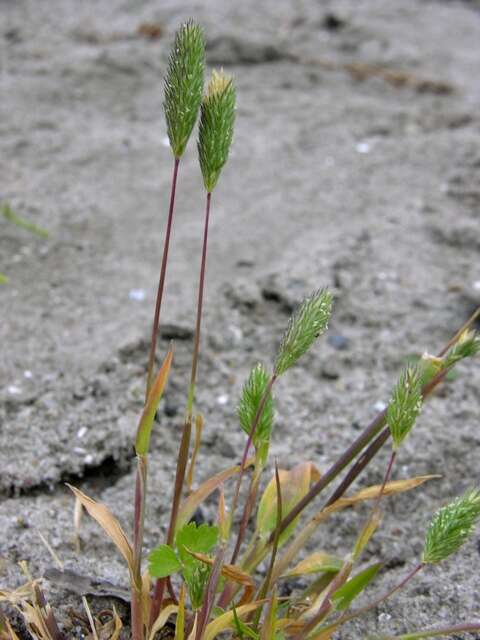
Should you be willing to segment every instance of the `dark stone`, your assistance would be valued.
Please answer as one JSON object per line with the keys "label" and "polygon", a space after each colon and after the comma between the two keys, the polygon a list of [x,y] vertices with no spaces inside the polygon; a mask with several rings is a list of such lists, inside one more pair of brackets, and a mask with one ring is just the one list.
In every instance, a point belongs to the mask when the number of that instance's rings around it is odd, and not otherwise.
{"label": "dark stone", "polygon": [[178,413],[179,409],[178,405],[173,402],[170,400],[166,400],[164,408],[164,412],[166,416],[171,417],[175,417]]}
{"label": "dark stone", "polygon": [[336,380],[340,377],[340,373],[339,372],[335,367],[334,365],[326,364],[322,367],[322,368],[320,372],[321,377],[327,380]]}
{"label": "dark stone", "polygon": [[341,18],[333,12],[328,12],[324,17],[322,21],[322,28],[323,28],[329,31],[338,31],[342,29],[346,26],[346,21]]}

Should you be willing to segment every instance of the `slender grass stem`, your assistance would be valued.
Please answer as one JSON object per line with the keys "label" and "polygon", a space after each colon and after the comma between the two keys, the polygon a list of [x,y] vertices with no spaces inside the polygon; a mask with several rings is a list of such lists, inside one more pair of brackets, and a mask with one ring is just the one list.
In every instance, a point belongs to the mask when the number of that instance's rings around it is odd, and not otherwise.
{"label": "slender grass stem", "polygon": [[[396,450],[392,450],[387,467],[378,496],[376,498],[367,521],[363,528],[363,532],[367,532],[373,523],[375,518],[377,518],[377,526],[379,521],[380,503],[385,490],[386,485],[390,478],[396,457]],[[362,551],[365,543],[362,543],[358,549],[358,554]],[[357,558],[355,551],[353,556]],[[371,533],[369,535],[370,538]]]}
{"label": "slender grass stem", "polygon": [[134,524],[133,533],[133,548],[134,570],[132,589],[132,632],[134,640],[143,640],[144,635],[143,628],[143,617],[141,599],[142,578],[141,573],[141,564],[143,540],[146,497],[147,469],[147,457],[144,455],[137,455],[137,466],[135,496]]}
{"label": "slender grass stem", "polygon": [[[259,601],[263,600],[268,593],[271,584],[273,572],[278,550],[280,538],[280,526],[282,518],[282,499],[280,479],[279,474],[278,465],[276,462],[275,469],[275,475],[277,499],[277,520],[275,532],[275,538],[273,543],[270,561],[266,576],[258,591],[258,595],[255,599]],[[263,604],[257,611],[255,615],[254,626],[256,632],[262,615]]]}
{"label": "slender grass stem", "polygon": [[211,191],[206,194],[206,203],[203,242],[198,294],[196,323],[190,382],[189,394],[187,406],[187,416],[192,417],[194,399],[197,376],[198,362],[200,346],[201,324],[202,317],[205,282],[206,262],[207,257],[208,239],[209,224],[211,201]]}
{"label": "slender grass stem", "polygon": [[331,625],[321,630],[326,632],[330,629],[334,629],[343,624],[368,612],[384,602],[397,592],[406,586],[417,574],[421,570],[427,565],[419,563],[398,583],[388,591],[377,598],[374,601],[363,607],[350,611],[350,613],[345,614],[332,623]]}
{"label": "slender grass stem", "polygon": [[168,216],[160,272],[152,330],[150,351],[148,364],[146,390],[146,401],[148,396],[153,380],[153,373],[161,310],[167,266],[171,232],[172,228],[175,200],[178,173],[180,158],[175,158],[171,187],[170,200]]}
{"label": "slender grass stem", "polygon": [[131,593],[131,624],[132,640],[143,640],[144,636],[141,593],[135,584],[132,584]]}
{"label": "slender grass stem", "polygon": [[368,605],[356,611],[352,611],[348,616],[361,615],[367,612],[373,608],[377,606],[388,599],[398,591],[405,587],[408,582],[414,577],[416,576],[419,571],[423,569],[426,565],[422,563],[419,563],[396,585],[387,592],[373,601],[373,602]]}
{"label": "slender grass stem", "polygon": [[221,574],[225,552],[225,547],[222,543],[219,548],[212,567],[205,592],[204,601],[199,614],[198,623],[195,640],[202,640],[204,632],[209,620],[214,603],[215,595]]}
{"label": "slender grass stem", "polygon": [[384,493],[386,485],[389,481],[392,473],[393,468],[396,458],[396,453],[397,453],[394,449],[391,453],[389,461],[387,468],[381,487],[380,491],[374,505],[373,512],[377,511]]}
{"label": "slender grass stem", "polygon": [[245,503],[241,521],[234,551],[232,555],[232,563],[234,564],[238,557],[252,511],[255,504],[260,480],[260,473],[255,472],[251,479],[250,485],[246,502]]}
{"label": "slender grass stem", "polygon": [[[186,471],[191,434],[191,420],[187,416],[183,428],[177,463],[176,473],[169,527],[167,535],[167,544],[172,545],[174,541],[176,523],[182,492],[183,485]],[[152,600],[150,620],[150,627],[154,623],[161,609],[164,594],[167,583],[167,578],[159,578],[156,582],[154,593]]]}
{"label": "slender grass stem", "polygon": [[[202,253],[200,271],[195,335],[192,359],[191,373],[186,412],[177,462],[176,474],[170,521],[167,536],[167,544],[172,545],[174,540],[176,524],[186,472],[190,445],[192,425],[192,417],[196,383],[200,342],[201,324],[205,283],[206,262],[208,243],[208,236],[211,202],[211,195],[209,191],[206,196],[206,203]],[[165,589],[167,583],[165,578],[159,578],[156,583],[152,604],[150,624],[153,624],[161,608]]]}
{"label": "slender grass stem", "polygon": [[342,568],[332,581],[318,611],[311,620],[308,621],[302,631],[292,640],[306,640],[310,632],[314,630],[326,617],[330,612],[333,606],[332,597],[337,590],[347,581],[352,569],[352,562],[345,562]]}
{"label": "slender grass stem", "polygon": [[[256,414],[252,423],[249,435],[244,450],[242,458],[241,465],[234,493],[230,517],[233,523],[234,516],[238,503],[240,490],[242,481],[246,466],[249,451],[258,425],[263,413],[267,400],[271,392],[273,386],[277,378],[276,374],[273,374],[270,379],[266,387],[258,407]],[[238,540],[231,560],[231,564],[234,564],[237,558],[240,547],[241,541],[239,545]]]}
{"label": "slender grass stem", "polygon": [[422,631],[410,633],[400,636],[399,636],[397,640],[416,640],[444,636],[458,637],[454,634],[480,631],[480,620],[479,622],[463,623],[456,625],[444,627],[430,628]]}
{"label": "slender grass stem", "polygon": [[[266,404],[268,397],[277,378],[276,374],[273,374],[268,383],[259,404],[256,414],[252,423],[248,439],[244,449],[239,473],[233,497],[230,518],[230,527],[231,527],[236,509],[238,505],[241,484],[245,470],[248,457],[249,450],[252,444],[255,433]],[[232,583],[227,583],[219,598],[218,603],[218,607],[225,608],[230,601],[236,590]],[[240,526],[234,550],[229,564],[235,564],[241,547],[246,528],[246,522],[244,527]],[[246,506],[246,510],[242,519],[242,525],[245,518],[248,523],[248,506]],[[248,495],[251,495],[255,483],[252,480],[251,489]]]}

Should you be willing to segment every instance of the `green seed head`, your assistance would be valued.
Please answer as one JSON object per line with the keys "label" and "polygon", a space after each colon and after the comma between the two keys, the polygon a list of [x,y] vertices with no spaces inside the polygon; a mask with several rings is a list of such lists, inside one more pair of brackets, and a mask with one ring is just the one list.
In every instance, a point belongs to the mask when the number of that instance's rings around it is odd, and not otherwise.
{"label": "green seed head", "polygon": [[202,29],[192,21],[188,21],[178,30],[170,56],[165,83],[165,93],[164,108],[167,125],[167,131],[173,153],[176,158],[180,158],[183,154],[196,121],[202,98],[204,79],[204,69],[205,47]]}
{"label": "green seed head", "polygon": [[232,78],[222,72],[213,71],[208,87],[207,93],[202,102],[199,130],[198,150],[200,165],[206,191],[211,193],[216,185],[222,169],[227,160],[232,140],[235,115],[235,102],[236,94]]}
{"label": "green seed head", "polygon": [[[238,414],[241,426],[244,431],[249,435],[260,404],[270,379],[270,377],[263,365],[259,363],[252,370],[243,388],[242,396],[238,408]],[[264,464],[268,455],[268,449],[273,421],[273,400],[271,392],[266,402],[255,432],[253,440],[255,448],[259,454]]]}
{"label": "green seed head", "polygon": [[471,490],[439,510],[434,516],[427,532],[422,559],[423,563],[438,563],[457,551],[473,534],[476,522],[480,517],[480,490]]}
{"label": "green seed head", "polygon": [[302,355],[307,352],[317,338],[327,330],[332,308],[332,295],[328,290],[322,289],[304,300],[292,317],[282,340],[277,357],[275,369],[276,375],[281,375],[297,362]]}
{"label": "green seed head", "polygon": [[387,411],[387,421],[392,437],[395,449],[397,449],[406,437],[414,425],[422,406],[421,382],[422,382],[420,371],[417,367],[408,367],[402,375],[393,392]]}
{"label": "green seed head", "polygon": [[473,331],[468,329],[463,332],[458,340],[450,350],[445,359],[445,366],[449,367],[466,358],[475,356],[480,350],[480,337]]}

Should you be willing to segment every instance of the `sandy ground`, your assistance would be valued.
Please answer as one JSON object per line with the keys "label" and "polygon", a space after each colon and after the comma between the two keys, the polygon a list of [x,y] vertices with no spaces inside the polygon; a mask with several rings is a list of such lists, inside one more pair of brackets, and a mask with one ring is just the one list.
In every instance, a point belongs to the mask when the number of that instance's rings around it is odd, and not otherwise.
{"label": "sandy ground", "polygon": [[[69,570],[127,586],[127,574],[119,556],[86,517],[82,528],[83,554],[76,555],[72,546],[72,499],[64,485],[66,479],[111,507],[128,530],[132,516],[133,461],[132,440],[141,406],[150,327],[172,166],[162,111],[162,75],[174,31],[182,19],[193,16],[206,27],[209,62],[234,73],[238,90],[236,137],[231,159],[214,194],[198,404],[207,425],[197,480],[238,460],[243,441],[234,410],[247,370],[260,358],[270,364],[292,306],[313,289],[327,285],[335,292],[335,311],[328,336],[277,387],[277,420],[271,453],[286,467],[307,457],[324,470],[385,402],[407,355],[438,351],[480,302],[480,187],[479,98],[480,11],[478,3],[404,0],[222,2],[26,0],[0,0],[1,93],[0,108],[0,201],[50,233],[45,241],[0,218],[0,268],[10,279],[0,290],[0,584],[13,586],[21,580],[16,562],[26,558],[34,575],[42,575],[53,563],[37,535],[41,532]],[[424,528],[436,507],[479,481],[479,366],[473,361],[427,405],[416,431],[401,453],[395,477],[441,472],[443,479],[386,504],[384,524],[366,555],[387,563],[369,597],[394,584],[420,556]],[[146,543],[150,549],[163,537],[189,368],[203,210],[200,177],[194,145],[190,145],[182,167],[159,358],[171,337],[177,341],[174,373],[160,411],[153,452]],[[480,617],[479,533],[455,560],[421,574],[407,591],[337,636],[345,640]],[[335,518],[320,532],[315,548],[346,554],[366,513],[360,511]],[[66,622],[66,603],[79,609],[79,597],[52,580],[47,588]],[[365,474],[361,484],[380,480],[388,457],[385,451]],[[138,34],[144,22],[160,25],[160,37],[152,39]],[[206,519],[214,512],[213,502],[203,509]],[[93,608],[103,608],[105,600],[92,598]]]}

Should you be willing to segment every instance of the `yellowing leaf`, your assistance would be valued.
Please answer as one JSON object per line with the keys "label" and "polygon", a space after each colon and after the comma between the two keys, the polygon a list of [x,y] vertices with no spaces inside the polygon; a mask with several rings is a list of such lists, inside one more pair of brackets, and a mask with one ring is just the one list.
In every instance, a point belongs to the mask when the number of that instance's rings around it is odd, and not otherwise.
{"label": "yellowing leaf", "polygon": [[[234,616],[233,611],[228,611],[218,617],[207,625],[202,640],[214,640],[217,636],[217,635],[226,630],[234,627]],[[265,599],[248,604],[240,606],[236,608],[236,614],[240,620],[266,602]]]}
{"label": "yellowing leaf", "polygon": [[[176,527],[177,530],[181,529],[191,518],[198,506],[226,480],[238,473],[241,467],[238,465],[229,468],[208,479],[194,492],[186,498],[180,506]],[[246,467],[250,466],[255,463],[253,458],[247,461]]]}
{"label": "yellowing leaf", "polygon": [[356,541],[355,546],[353,552],[353,559],[357,560],[363,550],[367,545],[370,539],[375,532],[379,525],[381,521],[381,515],[380,511],[376,510],[369,519],[366,524],[361,531]]}
{"label": "yellowing leaf", "polygon": [[115,545],[127,562],[133,576],[133,553],[132,548],[125,534],[118,521],[106,506],[93,500],[71,485],[67,484],[76,497],[82,504],[89,514],[102,528]]}
{"label": "yellowing leaf", "polygon": [[154,640],[155,636],[165,625],[169,617],[174,614],[178,612],[178,606],[171,604],[162,609],[162,610],[151,628],[149,636],[149,640]]}
{"label": "yellowing leaf", "polygon": [[[377,498],[381,491],[381,485],[376,485],[366,488],[349,497],[340,498],[324,511],[336,511],[361,502]],[[393,495],[414,489],[429,480],[440,478],[440,475],[425,475],[407,479],[388,482],[385,486],[382,495],[387,496]]]}
{"label": "yellowing leaf", "polygon": [[306,558],[300,562],[291,570],[284,575],[289,577],[305,575],[322,572],[335,573],[339,571],[343,565],[343,560],[340,558],[324,552],[316,552]]}
{"label": "yellowing leaf", "polygon": [[151,433],[156,411],[164,390],[169,375],[173,354],[172,347],[167,354],[153,385],[151,389],[138,426],[135,448],[138,455],[147,455],[149,448]]}
{"label": "yellowing leaf", "polygon": [[[286,516],[300,499],[308,492],[311,482],[317,481],[320,475],[315,466],[310,462],[303,462],[296,466],[290,470],[279,470],[279,474],[282,502],[282,519]],[[275,476],[267,486],[263,494],[259,504],[257,516],[257,532],[263,538],[268,537],[275,529],[277,522],[277,488]],[[280,545],[290,536],[298,521],[298,518],[280,535]]]}

